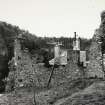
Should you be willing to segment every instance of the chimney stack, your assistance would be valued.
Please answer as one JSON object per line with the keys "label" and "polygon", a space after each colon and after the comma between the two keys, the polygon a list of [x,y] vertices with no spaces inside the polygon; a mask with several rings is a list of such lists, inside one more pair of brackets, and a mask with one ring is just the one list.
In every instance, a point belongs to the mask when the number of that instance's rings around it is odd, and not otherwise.
{"label": "chimney stack", "polygon": [[75,37],[74,37],[76,41],[76,33],[75,31],[74,34]]}

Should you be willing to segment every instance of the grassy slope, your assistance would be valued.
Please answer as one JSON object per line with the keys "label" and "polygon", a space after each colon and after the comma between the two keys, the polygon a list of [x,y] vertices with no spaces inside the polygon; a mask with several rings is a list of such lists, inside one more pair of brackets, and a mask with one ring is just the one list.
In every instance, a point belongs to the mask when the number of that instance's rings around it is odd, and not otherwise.
{"label": "grassy slope", "polygon": [[37,98],[38,105],[53,105],[57,101],[61,99],[66,98],[79,91],[80,91],[89,86],[95,81],[93,80],[89,80],[87,79],[83,81],[82,79],[77,79],[79,80],[69,81],[67,83],[63,83],[63,84],[57,87],[50,89],[46,91],[40,92],[40,93],[36,95],[36,100]]}
{"label": "grassy slope", "polygon": [[68,97],[64,100],[60,100],[53,105],[105,105],[105,82],[103,81],[99,81],[92,84],[92,85],[86,88],[82,91],[80,91],[76,93],[75,93]]}

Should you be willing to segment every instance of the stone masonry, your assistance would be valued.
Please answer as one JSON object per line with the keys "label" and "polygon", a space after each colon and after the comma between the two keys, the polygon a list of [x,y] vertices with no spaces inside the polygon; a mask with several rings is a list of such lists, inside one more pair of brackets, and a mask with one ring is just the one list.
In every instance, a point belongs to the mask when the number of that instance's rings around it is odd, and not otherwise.
{"label": "stone masonry", "polygon": [[87,76],[90,77],[97,77],[95,76],[103,78],[104,74],[104,72],[102,70],[102,59],[101,44],[99,42],[101,37],[104,36],[105,38],[105,10],[103,13],[102,11],[101,18],[101,23],[99,28],[95,30],[94,37],[93,35],[91,46],[90,48],[89,59],[90,62],[87,68]]}

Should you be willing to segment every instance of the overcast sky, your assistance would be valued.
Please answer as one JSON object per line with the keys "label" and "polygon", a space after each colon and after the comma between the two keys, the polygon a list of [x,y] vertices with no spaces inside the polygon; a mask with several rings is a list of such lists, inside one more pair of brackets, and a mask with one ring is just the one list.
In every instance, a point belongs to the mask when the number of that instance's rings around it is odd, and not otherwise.
{"label": "overcast sky", "polygon": [[93,35],[95,29],[99,27],[100,23],[100,14],[105,8],[105,0],[0,0],[0,21],[4,21],[10,23],[14,25],[18,25],[21,28],[27,30],[29,30],[29,32],[37,35],[38,36],[54,36],[58,37],[63,36],[71,37],[74,35],[74,31],[76,31],[80,37],[82,37],[91,38]]}

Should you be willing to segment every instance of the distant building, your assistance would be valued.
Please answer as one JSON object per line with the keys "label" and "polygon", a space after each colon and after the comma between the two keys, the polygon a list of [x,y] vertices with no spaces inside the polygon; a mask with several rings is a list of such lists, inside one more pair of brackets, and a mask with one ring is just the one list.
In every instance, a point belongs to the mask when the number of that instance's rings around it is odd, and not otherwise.
{"label": "distant building", "polygon": [[66,65],[67,63],[67,51],[65,50],[60,49],[60,45],[63,45],[59,43],[56,43],[54,49],[54,59],[50,60],[49,63],[51,65],[57,64],[60,65]]}
{"label": "distant building", "polygon": [[70,61],[72,60],[73,63],[78,64],[80,59],[80,39],[75,31],[74,33],[73,45],[73,49],[68,49],[68,57],[67,57],[69,62]]}
{"label": "distant building", "polygon": [[73,45],[73,50],[80,50],[80,39],[76,33],[77,32],[74,32],[75,38],[74,36]]}
{"label": "distant building", "polygon": [[89,62],[87,60],[87,51],[81,51],[80,48],[80,39],[76,33],[77,32],[74,32],[75,38],[74,36],[73,45],[73,49],[68,49],[64,50],[60,48],[60,45],[62,44],[56,43],[55,42],[54,53],[54,59],[53,59],[49,61],[50,65],[54,65],[54,62],[58,62],[62,65],[66,65],[69,61],[71,61],[76,64],[79,64],[84,67],[87,67],[87,65]]}

